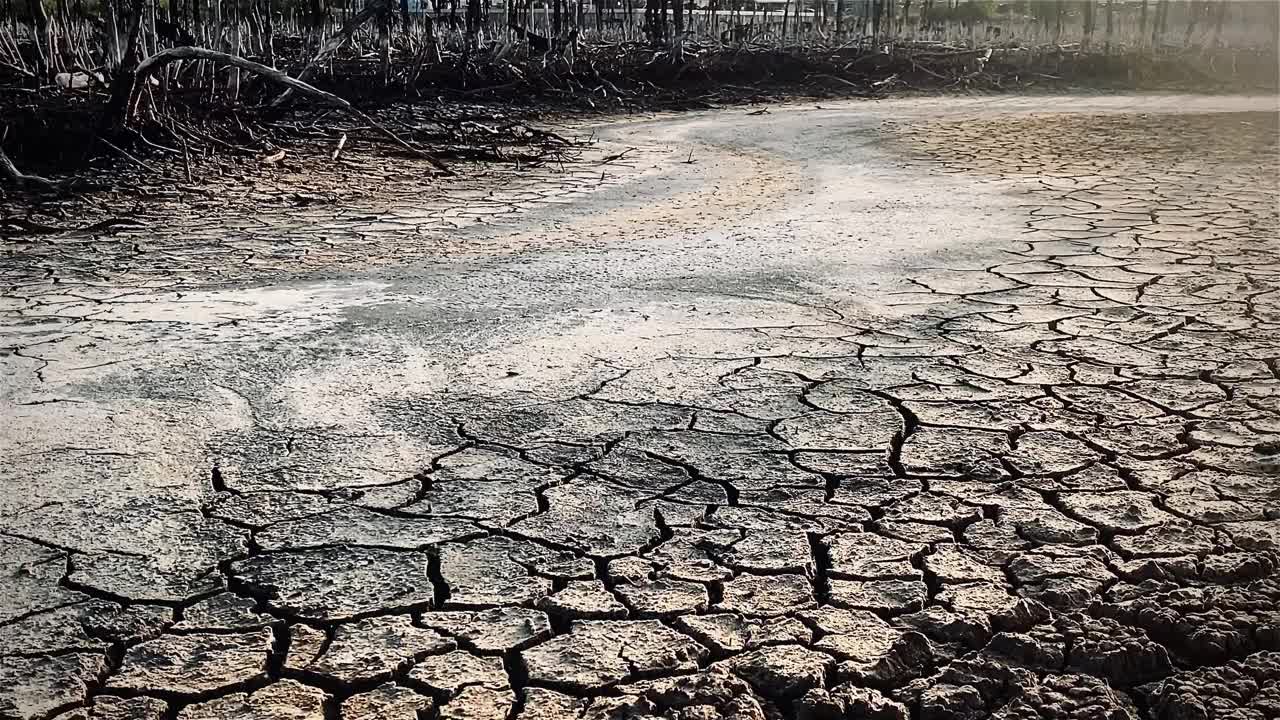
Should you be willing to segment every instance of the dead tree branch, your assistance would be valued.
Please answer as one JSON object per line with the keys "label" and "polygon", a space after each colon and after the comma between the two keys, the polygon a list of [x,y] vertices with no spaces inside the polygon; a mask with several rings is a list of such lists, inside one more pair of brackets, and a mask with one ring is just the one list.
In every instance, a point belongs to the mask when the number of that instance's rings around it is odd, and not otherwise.
{"label": "dead tree branch", "polygon": [[62,186],[41,176],[25,174],[19,171],[4,150],[0,147],[0,175],[10,184],[20,187],[33,187],[44,190],[57,192],[61,190]]}
{"label": "dead tree branch", "polygon": [[451,174],[448,168],[436,157],[410,144],[341,97],[314,87],[281,71],[235,55],[192,46],[183,46],[163,50],[141,62],[135,72],[133,96],[129,99],[128,108],[135,109],[139,94],[137,88],[142,87],[149,76],[171,62],[178,60],[204,60],[216,64],[227,65],[254,73],[328,105],[341,109],[369,125],[398,146],[416,156],[425,159],[441,173]]}

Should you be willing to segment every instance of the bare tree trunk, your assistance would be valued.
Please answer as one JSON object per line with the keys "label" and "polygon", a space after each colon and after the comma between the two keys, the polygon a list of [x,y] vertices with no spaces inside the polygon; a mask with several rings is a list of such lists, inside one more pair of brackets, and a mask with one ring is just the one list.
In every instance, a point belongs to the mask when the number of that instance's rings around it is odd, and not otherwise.
{"label": "bare tree trunk", "polygon": [[[230,13],[231,33],[231,54],[238,55],[242,54],[241,46],[242,42],[241,29],[241,11],[238,4],[232,4]],[[238,100],[241,83],[241,69],[233,66],[230,77],[228,90],[233,100]]]}
{"label": "bare tree trunk", "polygon": [[836,0],[836,7],[835,11],[836,15],[836,33],[838,37],[843,34],[844,30],[845,0]]}
{"label": "bare tree trunk", "polygon": [[1140,12],[1139,33],[1138,45],[1140,47],[1146,44],[1148,20],[1149,8],[1149,0],[1142,0]]}
{"label": "bare tree trunk", "polygon": [[1168,0],[1157,0],[1156,15],[1153,25],[1152,38],[1152,49],[1158,52],[1167,23]]}
{"label": "bare tree trunk", "polygon": [[[442,62],[442,57],[440,52],[436,24],[433,19],[429,14],[423,14],[425,42],[427,43],[433,62],[438,63]],[[416,81],[416,72],[414,78]]]}
{"label": "bare tree trunk", "polygon": [[677,62],[683,60],[684,11],[684,2],[687,0],[671,0],[674,4],[674,34],[672,46],[674,55]]}
{"label": "bare tree trunk", "polygon": [[158,36],[156,32],[156,22],[159,11],[159,4],[158,0],[151,0],[147,4],[145,10],[147,14],[144,27],[148,32],[144,33],[142,39],[143,44],[140,55],[147,56],[154,53],[157,47]]}
{"label": "bare tree trunk", "polygon": [[872,7],[872,41],[875,48],[879,48],[882,15],[884,10],[884,0],[874,0]]}
{"label": "bare tree trunk", "polygon": [[1271,37],[1280,37],[1280,5],[1272,4],[1274,5],[1269,6],[1268,19],[1268,25],[1272,28],[1271,33]]}
{"label": "bare tree trunk", "polygon": [[1083,34],[1081,44],[1081,50],[1088,50],[1091,46],[1095,28],[1095,0],[1084,0],[1083,13]]}
{"label": "bare tree trunk", "polygon": [[[61,72],[63,68],[62,52],[60,50],[60,36],[64,33],[55,33],[51,32],[49,37],[48,54],[51,66],[54,72]],[[66,0],[55,0],[54,18],[62,28],[69,30],[70,26],[66,4]]]}
{"label": "bare tree trunk", "polygon": [[1185,33],[1184,42],[1184,47],[1189,47],[1191,42],[1192,37],[1197,27],[1199,18],[1203,11],[1203,3],[1196,0],[1192,0],[1189,4],[1188,21]]}
{"label": "bare tree trunk", "polygon": [[380,71],[384,87],[390,80],[391,61],[390,52],[390,29],[392,14],[390,2],[385,2],[377,14],[376,20],[377,22]]}
{"label": "bare tree trunk", "polygon": [[28,6],[34,27],[33,37],[36,53],[36,79],[37,85],[49,82],[52,78],[52,70],[53,66],[52,57],[51,37],[49,29],[49,20],[41,0],[28,0]]}
{"label": "bare tree trunk", "polygon": [[481,29],[482,21],[480,0],[467,0],[466,13],[466,48],[468,54],[476,48],[478,35]]}
{"label": "bare tree trunk", "polygon": [[423,31],[422,46],[416,56],[413,67],[405,76],[405,89],[411,89],[415,87],[423,66],[429,57],[433,63],[441,63],[441,57],[435,27],[435,22],[430,12],[423,12]]}
{"label": "bare tree trunk", "polygon": [[143,0],[133,0],[131,8],[130,28],[124,55],[111,84],[110,95],[102,125],[118,130],[123,128],[127,123],[132,106],[136,80],[135,69],[138,64],[138,40],[141,28]]}
{"label": "bare tree trunk", "polygon": [[1215,15],[1213,35],[1211,45],[1215,49],[1219,47],[1221,34],[1227,11],[1227,3],[1224,1],[1220,1],[1215,8]]}
{"label": "bare tree trunk", "polygon": [[276,63],[274,48],[275,29],[273,15],[272,0],[262,0],[262,8],[264,16],[264,36],[263,41],[266,64],[271,67],[274,67]]}
{"label": "bare tree trunk", "polygon": [[1114,32],[1114,8],[1115,0],[1107,0],[1106,11],[1106,33],[1105,52],[1108,56],[1111,54]]}
{"label": "bare tree trunk", "polygon": [[[160,10],[159,0],[151,0],[149,7],[149,43],[145,43],[146,51],[142,54],[147,55],[154,54],[159,48],[160,38],[157,32],[156,22],[159,20]],[[160,94],[162,98],[168,96],[169,88],[169,77],[167,73],[161,75],[160,80]]]}

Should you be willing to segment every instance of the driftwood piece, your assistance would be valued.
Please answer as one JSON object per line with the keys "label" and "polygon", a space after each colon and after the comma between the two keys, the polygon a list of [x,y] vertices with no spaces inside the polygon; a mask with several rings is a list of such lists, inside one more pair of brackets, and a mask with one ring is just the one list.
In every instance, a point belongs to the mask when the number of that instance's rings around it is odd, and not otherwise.
{"label": "driftwood piece", "polygon": [[[204,60],[217,64],[227,65],[251,72],[288,87],[304,95],[347,112],[376,130],[398,146],[416,156],[424,159],[440,172],[451,174],[448,168],[436,157],[413,146],[343,98],[310,85],[281,71],[235,55],[192,46],[183,46],[163,50],[141,62],[135,72],[135,88],[141,87],[149,76],[174,60]],[[134,107],[137,101],[137,90],[128,107]]]}

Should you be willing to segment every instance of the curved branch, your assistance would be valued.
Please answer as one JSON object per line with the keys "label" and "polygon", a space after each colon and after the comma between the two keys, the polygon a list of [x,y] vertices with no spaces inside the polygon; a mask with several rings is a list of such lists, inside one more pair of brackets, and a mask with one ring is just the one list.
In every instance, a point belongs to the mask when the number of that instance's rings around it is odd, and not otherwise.
{"label": "curved branch", "polygon": [[441,173],[451,174],[450,170],[436,157],[413,146],[341,97],[314,87],[281,71],[235,55],[193,46],[180,46],[163,50],[141,62],[135,71],[134,92],[127,107],[133,108],[137,101],[137,88],[143,87],[148,77],[169,63],[178,60],[205,60],[217,64],[228,65],[254,73],[328,105],[338,108],[352,115],[375,129],[398,146],[418,157],[425,159]]}
{"label": "curved branch", "polygon": [[40,176],[25,174],[19,171],[4,150],[0,147],[0,177],[17,187],[32,187],[47,191],[57,192],[63,188],[59,184]]}

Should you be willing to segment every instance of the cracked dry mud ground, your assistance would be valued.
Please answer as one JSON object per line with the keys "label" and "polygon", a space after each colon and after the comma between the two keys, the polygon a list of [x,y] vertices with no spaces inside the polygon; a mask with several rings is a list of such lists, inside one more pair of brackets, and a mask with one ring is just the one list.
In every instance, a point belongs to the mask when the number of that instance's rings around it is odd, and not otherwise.
{"label": "cracked dry mud ground", "polygon": [[[0,474],[0,717],[76,719],[738,718],[1263,720],[1280,716],[1280,257],[1275,98],[1093,98],[926,100],[682,116],[601,127],[606,147],[637,146],[631,175],[568,203],[450,235],[448,252],[416,243],[418,210],[387,200],[361,248],[378,267],[287,279],[252,262],[223,263],[224,245],[188,241],[179,256],[149,251],[190,230],[179,225],[136,236],[44,242],[4,257],[3,458]],[[290,218],[261,212],[259,227]]]}

